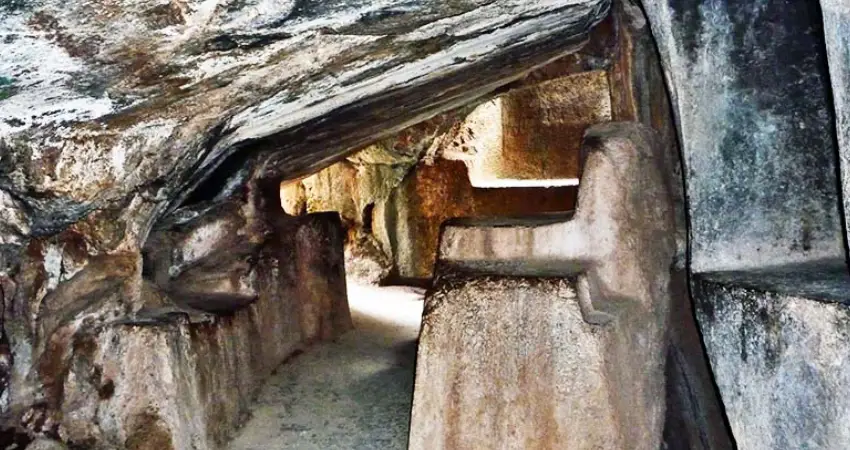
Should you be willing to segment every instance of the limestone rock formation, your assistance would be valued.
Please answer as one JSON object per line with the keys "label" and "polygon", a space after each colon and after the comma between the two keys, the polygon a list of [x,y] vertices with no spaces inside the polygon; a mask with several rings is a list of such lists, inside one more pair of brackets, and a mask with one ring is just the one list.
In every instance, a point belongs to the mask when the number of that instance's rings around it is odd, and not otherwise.
{"label": "limestone rock formation", "polygon": [[[846,34],[841,17],[845,8],[841,2],[801,2],[780,3],[763,1],[740,3],[707,1],[649,0],[643,2],[660,53],[678,125],[687,189],[692,290],[702,335],[734,438],[740,448],[842,448],[850,445],[842,430],[842,409],[831,402],[848,368],[843,356],[828,347],[834,338],[849,332],[838,318],[844,314],[848,276],[844,240],[847,226],[841,223],[840,192],[835,144],[836,126],[839,146],[845,144],[844,77],[847,63],[842,48]],[[841,183],[847,184],[846,169]]]}
{"label": "limestone rock formation", "polygon": [[648,0],[643,3],[662,58],[674,110],[677,117],[689,199],[691,266],[695,272],[751,268],[844,257],[841,217],[838,206],[836,150],[834,146],[835,125],[828,98],[829,77],[820,14],[817,2],[779,3],[761,0],[738,4],[710,1]]}
{"label": "limestone rock formation", "polygon": [[198,189],[208,198],[230,195],[255,170],[270,178],[294,178],[315,171],[341,155],[444,110],[475,100],[543,63],[579,48],[591,27],[607,14],[609,0],[558,1],[542,4],[511,0],[492,2],[356,2],[332,6],[321,1],[295,2],[194,0],[189,2],[119,1],[75,2],[49,1],[5,3],[0,10],[0,29],[4,30],[0,105],[3,202],[27,213],[4,219],[4,225],[21,236],[55,233],[97,211],[114,211],[126,234],[121,245],[130,248],[143,242],[147,229],[166,211],[174,211]]}
{"label": "limestone rock formation", "polygon": [[[87,449],[219,449],[242,419],[255,387],[282,361],[314,342],[331,339],[351,327],[344,276],[371,281],[430,282],[439,250],[438,278],[426,314],[412,443],[414,447],[618,447],[733,449],[723,412],[739,448],[850,448],[845,404],[850,360],[840,341],[848,334],[847,220],[850,202],[849,9],[845,1],[587,0],[0,0],[0,446]],[[575,187],[486,189],[506,180],[549,184],[583,177],[577,212],[532,220],[455,221],[438,240],[441,222],[459,216],[484,217],[562,211],[575,207]],[[578,139],[591,124],[611,121],[643,124],[594,127],[582,156]]]}
{"label": "limestone rock formation", "polygon": [[435,449],[654,449],[659,449],[664,406],[662,357],[656,351],[644,352],[635,345],[645,326],[653,321],[639,308],[625,312],[630,315],[615,326],[599,328],[585,322],[576,299],[575,280],[492,277],[445,277],[427,300],[417,362],[417,373],[409,448],[414,450]]}
{"label": "limestone rock formation", "polygon": [[[102,264],[91,262],[81,272],[47,296],[42,303],[39,335],[31,354],[39,357],[31,373],[22,365],[16,370],[28,378],[13,381],[10,387],[31,386],[33,398],[22,398],[26,391],[12,390],[12,405],[36,405],[23,411],[22,424],[32,432],[55,436],[68,443],[90,449],[200,449],[221,447],[239,422],[260,382],[288,356],[314,340],[331,338],[350,327],[345,291],[342,255],[343,233],[335,215],[307,216],[276,230],[277,237],[256,247],[249,265],[242,254],[228,250],[251,248],[243,243],[234,247],[220,221],[187,228],[182,247],[171,244],[169,254],[178,256],[182,271],[167,272],[168,282],[143,281],[137,298],[129,292],[133,278],[115,271],[121,260],[111,257]],[[120,305],[133,297],[144,301],[130,311]],[[191,270],[210,269],[208,277],[198,278]],[[207,240],[197,239],[198,233],[207,233]],[[218,227],[221,234],[217,237],[212,229]]]}

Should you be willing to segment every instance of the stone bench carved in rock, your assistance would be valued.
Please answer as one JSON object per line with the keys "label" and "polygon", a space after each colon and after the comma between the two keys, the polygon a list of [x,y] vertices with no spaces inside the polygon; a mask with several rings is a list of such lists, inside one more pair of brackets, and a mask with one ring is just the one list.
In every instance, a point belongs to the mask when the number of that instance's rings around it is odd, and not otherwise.
{"label": "stone bench carved in rock", "polygon": [[534,218],[481,221],[462,220],[446,223],[441,240],[436,286],[426,300],[418,362],[411,430],[410,448],[607,448],[659,449],[664,416],[664,359],[669,297],[670,270],[676,251],[674,207],[661,147],[652,130],[636,123],[612,123],[590,127],[582,144],[586,159],[575,213]]}

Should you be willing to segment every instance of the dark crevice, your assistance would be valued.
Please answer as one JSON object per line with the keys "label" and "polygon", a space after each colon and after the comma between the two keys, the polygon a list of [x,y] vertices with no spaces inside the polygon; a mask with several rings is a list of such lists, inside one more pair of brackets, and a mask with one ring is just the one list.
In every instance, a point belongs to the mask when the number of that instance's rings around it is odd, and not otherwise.
{"label": "dark crevice", "polygon": [[[685,162],[683,140],[681,130],[681,119],[675,105],[674,99],[671,93],[672,80],[670,75],[664,68],[661,51],[652,26],[652,22],[647,19],[647,26],[649,38],[656,63],[655,69],[661,74],[663,78],[669,114],[672,119],[675,130],[673,137],[676,148],[676,160],[680,174],[679,183],[682,190],[682,212],[684,220],[686,244],[685,249],[685,268],[684,272],[687,298],[682,300],[688,302],[689,308],[689,317],[694,323],[699,340],[700,358],[708,369],[711,386],[711,398],[706,400],[717,405],[726,438],[734,450],[738,448],[727,412],[723,404],[719,386],[714,375],[703,332],[695,313],[697,308],[695,295],[694,282],[691,264],[693,252],[692,223],[691,211],[689,207],[691,200],[689,195],[687,169]],[[649,17],[641,0],[635,0],[630,3],[639,7],[644,18]]]}

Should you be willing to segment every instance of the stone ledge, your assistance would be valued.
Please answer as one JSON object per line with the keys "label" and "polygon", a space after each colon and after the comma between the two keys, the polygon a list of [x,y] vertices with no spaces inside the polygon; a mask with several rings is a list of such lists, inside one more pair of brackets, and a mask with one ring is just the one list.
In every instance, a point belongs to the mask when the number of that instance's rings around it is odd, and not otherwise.
{"label": "stone ledge", "polygon": [[846,263],[843,259],[826,259],[800,263],[755,269],[734,271],[711,272],[698,275],[702,279],[722,284],[805,298],[817,301],[832,302],[837,302],[850,305],[850,275]]}

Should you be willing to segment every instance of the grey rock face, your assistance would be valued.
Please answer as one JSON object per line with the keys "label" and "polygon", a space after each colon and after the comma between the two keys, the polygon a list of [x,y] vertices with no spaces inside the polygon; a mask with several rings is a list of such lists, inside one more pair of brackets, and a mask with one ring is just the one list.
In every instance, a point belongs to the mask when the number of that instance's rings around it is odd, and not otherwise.
{"label": "grey rock face", "polygon": [[846,221],[850,214],[850,102],[850,57],[850,6],[843,0],[820,0],[823,18],[823,29],[829,61],[829,67],[835,116],[841,174],[841,185],[843,192],[843,206]]}
{"label": "grey rock face", "polygon": [[816,3],[766,1],[736,2],[669,0],[649,0],[643,2],[661,54],[679,128],[686,174],[693,270],[698,272],[758,267],[844,256],[837,190],[833,118],[829,107],[827,66],[819,10]]}
{"label": "grey rock face", "polygon": [[[0,72],[0,188],[24,204],[28,215],[24,223],[36,233],[51,234],[101,208],[127,209],[128,244],[143,242],[148,227],[165,209],[174,210],[198,187],[212,197],[244,182],[249,172],[238,170],[262,161],[258,169],[270,177],[292,178],[309,173],[355,149],[433,115],[481,97],[551,59],[579,48],[591,27],[607,14],[609,0],[560,1],[542,4],[513,0],[493,2],[346,2],[338,3],[308,2],[295,8],[292,1],[219,2],[199,0],[158,2],[133,0],[80,2],[48,1],[6,3],[0,10],[0,47],[4,56]],[[200,185],[212,176],[212,184]]]}
{"label": "grey rock face", "polygon": [[67,446],[58,441],[46,439],[37,439],[29,444],[26,448],[26,450],[68,450]]}
{"label": "grey rock face", "polygon": [[[846,304],[745,286],[750,283],[740,274],[703,274],[695,282],[696,309],[713,370],[738,447],[744,449],[837,449],[850,447],[850,429],[846,425],[850,419],[850,353],[846,339],[850,330],[850,310]],[[847,287],[848,281],[838,281]]]}

